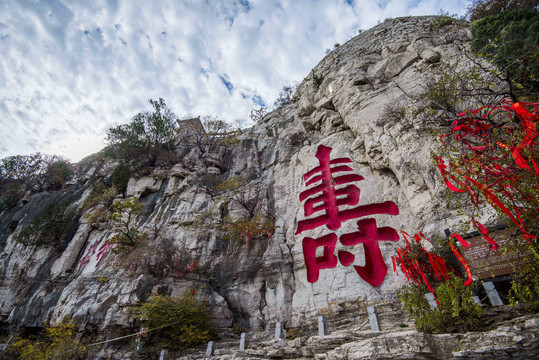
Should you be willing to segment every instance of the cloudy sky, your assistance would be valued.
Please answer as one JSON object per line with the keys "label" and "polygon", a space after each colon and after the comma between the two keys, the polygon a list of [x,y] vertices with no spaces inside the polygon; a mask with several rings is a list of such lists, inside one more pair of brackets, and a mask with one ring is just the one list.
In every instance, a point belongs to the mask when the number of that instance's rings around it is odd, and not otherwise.
{"label": "cloudy sky", "polygon": [[37,152],[62,155],[75,162],[105,146],[105,130],[112,125],[128,122],[137,112],[151,109],[147,99],[165,98],[168,106],[179,116],[191,115],[212,115],[230,121],[240,118],[247,119],[251,109],[263,105],[272,105],[282,87],[301,81],[335,43],[344,43],[362,29],[368,29],[389,17],[436,14],[442,9],[452,14],[464,15],[467,0],[442,1],[432,0],[171,0],[167,1],[131,0],[0,0],[0,157]]}

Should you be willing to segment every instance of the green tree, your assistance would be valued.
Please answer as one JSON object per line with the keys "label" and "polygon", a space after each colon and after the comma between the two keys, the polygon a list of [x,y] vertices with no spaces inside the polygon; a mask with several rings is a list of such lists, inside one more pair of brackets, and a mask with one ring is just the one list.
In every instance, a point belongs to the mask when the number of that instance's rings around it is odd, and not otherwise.
{"label": "green tree", "polygon": [[468,14],[471,21],[473,21],[489,16],[497,15],[505,11],[518,9],[531,10],[536,10],[539,5],[539,0],[473,0],[468,9]]}
{"label": "green tree", "polygon": [[117,189],[125,196],[125,194],[129,180],[132,175],[133,171],[131,166],[127,163],[122,161],[116,166],[111,175],[112,179],[112,185]]}
{"label": "green tree", "polygon": [[117,199],[113,204],[111,208],[112,212],[109,217],[113,222],[116,234],[107,241],[118,244],[121,251],[137,245],[146,240],[146,233],[138,231],[132,224],[132,221],[140,214],[141,214],[144,207],[139,202],[137,198],[132,197],[122,201]]}
{"label": "green tree", "polygon": [[54,158],[52,163],[48,165],[44,175],[45,176],[46,186],[48,190],[61,190],[64,186],[69,178],[73,175],[73,171],[72,166],[67,160],[59,158]]}
{"label": "green tree", "polygon": [[19,155],[3,158],[0,162],[0,190],[7,184],[19,184],[23,190],[37,191],[50,190],[61,190],[73,173],[72,166],[68,160],[56,155],[46,155],[39,153],[28,155]]}
{"label": "green tree", "polygon": [[161,346],[173,349],[183,349],[202,344],[215,337],[216,333],[205,308],[205,300],[199,301],[196,297],[196,292],[193,290],[186,291],[180,296],[175,296],[171,297],[158,295],[152,295],[148,302],[144,303],[139,307],[133,309],[134,317],[142,321],[142,325],[147,329],[153,330],[150,334],[150,342],[152,340]]}
{"label": "green tree", "polygon": [[50,201],[39,214],[33,218],[29,225],[20,232],[17,238],[18,241],[25,245],[52,245],[60,243],[68,234],[69,230],[76,215],[76,210],[68,208],[75,198],[73,196],[69,196],[60,201]]}
{"label": "green tree", "polygon": [[139,171],[148,167],[153,168],[157,166],[167,166],[174,162],[175,156],[176,117],[166,105],[165,101],[161,98],[158,100],[148,100],[153,108],[153,112],[142,112],[136,115],[132,118],[130,123],[112,127],[107,130],[107,141],[109,145],[106,154],[110,158],[121,161]]}
{"label": "green tree", "polygon": [[535,100],[539,91],[539,12],[524,10],[509,10],[493,16],[488,16],[474,22],[471,27],[472,37],[471,48],[473,52],[480,56],[484,57],[495,65],[511,84],[511,93],[513,100],[531,93]]}
{"label": "green tree", "polygon": [[440,283],[435,290],[436,297],[440,305],[436,308],[432,308],[425,297],[426,289],[413,285],[403,288],[399,293],[399,299],[404,303],[404,307],[415,320],[416,330],[429,333],[440,333],[463,332],[477,330],[480,324],[480,319],[482,312],[481,307],[473,301],[471,288],[465,286],[460,278],[453,276],[449,282]]}

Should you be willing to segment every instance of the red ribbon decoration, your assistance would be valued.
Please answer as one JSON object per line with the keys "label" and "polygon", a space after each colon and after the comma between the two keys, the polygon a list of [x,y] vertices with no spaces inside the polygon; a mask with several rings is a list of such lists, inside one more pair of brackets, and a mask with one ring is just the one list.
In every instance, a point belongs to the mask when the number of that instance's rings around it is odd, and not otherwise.
{"label": "red ribbon decoration", "polygon": [[[534,148],[538,134],[537,128],[539,103],[513,103],[505,98],[499,106],[487,106],[457,114],[458,118],[452,123],[450,133],[439,137],[442,139],[451,136],[465,148],[470,151],[461,154],[457,161],[456,166],[449,162],[450,172],[441,157],[436,157],[437,166],[446,185],[451,191],[468,193],[472,202],[476,207],[482,204],[478,195],[483,195],[487,202],[501,211],[515,224],[522,233],[522,237],[531,242],[536,237],[527,231],[520,215],[521,210],[527,212],[528,216],[539,210],[539,200],[533,195],[523,193],[518,186],[521,176],[514,170],[521,169],[532,172],[534,177],[539,175],[539,168],[534,157]],[[508,112],[510,117],[517,116],[522,127],[523,137],[517,144],[510,144],[512,138],[506,140],[492,142],[491,137],[493,126],[490,122],[490,118],[500,112]],[[500,246],[488,235],[486,229],[480,224],[472,221],[485,240],[491,244],[491,248],[496,249]],[[508,122],[495,127],[502,128],[510,137],[517,129]],[[516,166],[507,163],[501,166],[496,161],[506,159],[510,155]],[[519,206],[517,200],[523,200],[530,204],[528,209]],[[499,195],[504,196],[511,204],[503,203]],[[530,152],[529,157],[523,153],[527,148]],[[529,168],[528,161],[532,163],[534,171]],[[533,107],[533,114],[525,107]]]}
{"label": "red ribbon decoration", "polygon": [[[512,105],[510,109],[515,111],[520,119],[526,134],[521,142],[512,152],[512,156],[517,164],[521,168],[530,169],[520,153],[526,147],[530,147],[530,150],[532,150],[531,146],[534,140],[538,135],[535,122],[539,121],[539,116],[531,114],[521,103],[517,102]],[[531,160],[534,166],[536,175],[539,174],[539,169],[535,163],[533,159],[533,151],[532,153]]]}
{"label": "red ribbon decoration", "polygon": [[447,187],[451,190],[455,192],[465,192],[464,190],[456,188],[448,179],[447,177],[447,173],[446,169],[447,167],[444,163],[444,162],[441,157],[436,157],[439,161],[437,165],[437,166],[440,170],[442,176],[444,180]]}
{"label": "red ribbon decoration", "polygon": [[444,259],[437,255],[426,250],[421,244],[422,238],[430,242],[430,240],[421,232],[413,236],[419,246],[419,250],[426,254],[428,262],[418,262],[418,258],[413,254],[411,245],[409,239],[413,237],[401,230],[401,232],[406,243],[404,247],[397,249],[397,256],[392,257],[394,272],[397,272],[397,265],[406,276],[408,283],[412,282],[418,286],[423,283],[433,295],[439,305],[435,292],[427,277],[427,273],[433,274],[439,281],[449,281],[448,268]]}
{"label": "red ribbon decoration", "polygon": [[456,238],[466,249],[469,249],[469,243],[468,243],[464,240],[463,240],[461,236],[457,234],[452,234],[454,235],[451,235],[448,241],[449,246],[451,249],[453,253],[464,268],[467,276],[467,280],[464,282],[464,286],[470,286],[472,283],[472,276],[470,268],[463,257],[455,246],[451,241],[452,237]]}
{"label": "red ribbon decoration", "polygon": [[491,249],[496,250],[500,249],[499,248],[499,244],[488,235],[488,231],[481,223],[477,221],[472,217],[472,223],[474,227],[478,230],[484,239],[488,241],[491,245]]}

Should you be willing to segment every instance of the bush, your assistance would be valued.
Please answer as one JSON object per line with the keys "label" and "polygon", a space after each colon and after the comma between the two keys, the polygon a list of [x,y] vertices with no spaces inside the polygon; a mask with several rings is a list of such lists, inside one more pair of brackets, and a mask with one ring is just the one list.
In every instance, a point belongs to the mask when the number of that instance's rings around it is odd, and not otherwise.
{"label": "bush", "polygon": [[106,155],[111,158],[139,168],[153,168],[159,166],[167,166],[174,162],[176,131],[176,117],[167,107],[164,100],[160,98],[159,100],[148,100],[155,110],[152,112],[142,112],[134,116],[130,123],[109,128],[106,132],[109,145],[106,151]]}
{"label": "bush", "polygon": [[116,166],[112,173],[112,185],[120,192],[125,195],[125,194],[129,180],[133,174],[132,167],[128,163],[122,162]]}
{"label": "bush", "polygon": [[294,93],[297,91],[296,86],[284,86],[274,103],[275,108],[280,107],[290,104],[295,101],[296,97],[295,99]]}
{"label": "bush", "polygon": [[53,201],[46,205],[44,209],[32,220],[28,226],[21,231],[16,240],[25,245],[39,245],[37,246],[58,244],[67,234],[77,213],[74,209],[68,209],[69,205],[74,201],[74,196],[69,196],[58,202]]}
{"label": "bush", "polygon": [[135,247],[129,247],[129,251],[125,251],[118,259],[120,265],[129,270],[131,275],[141,274],[150,275],[158,279],[166,277],[182,277],[188,272],[194,271],[197,265],[197,261],[191,257],[185,249],[176,249],[173,241],[162,237],[157,234],[152,234],[147,241],[141,242]]}
{"label": "bush", "polygon": [[131,225],[132,220],[141,213],[143,209],[143,205],[139,203],[138,199],[133,197],[123,201],[117,199],[113,204],[111,208],[112,212],[109,217],[113,222],[116,235],[107,240],[110,243],[118,244],[118,250],[123,251],[128,250],[132,247],[142,244],[147,239],[147,234],[139,231]]}
{"label": "bush", "polygon": [[474,302],[472,298],[473,294],[470,288],[465,286],[460,278],[453,276],[450,282],[440,284],[435,290],[436,297],[441,305],[432,309],[425,297],[426,289],[415,286],[409,286],[402,289],[398,294],[399,298],[404,304],[405,308],[411,316],[415,318],[415,326],[418,331],[430,333],[441,333],[462,332],[475,330],[478,328],[482,310],[480,306]]}
{"label": "bush", "polygon": [[472,37],[471,48],[473,52],[489,60],[512,82],[513,92],[517,95],[534,93],[536,98],[539,88],[539,47],[537,43],[539,35],[539,12],[523,10],[510,10],[495,16],[488,16],[474,22],[471,27]]}
{"label": "bush", "polygon": [[205,300],[199,301],[196,297],[196,291],[186,291],[180,296],[171,297],[158,295],[151,296],[149,301],[136,308],[132,309],[135,318],[141,320],[144,327],[148,329],[156,329],[150,333],[149,340],[154,342],[156,345],[172,349],[185,349],[199,344],[203,344],[216,336],[216,332],[209,319],[208,314],[205,308]]}
{"label": "bush", "polygon": [[13,209],[17,205],[19,200],[24,196],[24,192],[20,189],[21,187],[19,183],[14,181],[1,187],[0,195],[1,193],[0,200],[0,211]]}
{"label": "bush", "polygon": [[76,338],[77,333],[75,324],[70,318],[66,318],[60,324],[52,326],[47,324],[39,341],[35,341],[20,338],[8,348],[7,354],[13,359],[30,360],[47,360],[58,359],[62,360],[85,359],[86,357],[87,349],[85,345],[80,343]]}
{"label": "bush", "polygon": [[511,288],[509,292],[509,300],[511,305],[518,303],[525,303],[527,310],[534,313],[539,311],[539,278],[537,275],[539,271],[539,258],[537,250],[537,241],[527,243],[521,242],[513,242],[506,251],[518,252],[521,256],[517,265],[518,266],[512,274]]}
{"label": "bush", "polygon": [[312,81],[316,88],[319,88],[322,83],[324,79],[323,75],[317,75],[312,69]]}
{"label": "bush", "polygon": [[108,187],[101,183],[94,183],[92,187],[92,191],[84,205],[84,209],[88,211],[83,216],[88,219],[88,223],[92,225],[99,222],[105,221],[107,217],[106,216],[111,207],[118,192],[116,186]]}
{"label": "bush", "polygon": [[3,158],[0,162],[0,183],[13,182],[15,181],[21,185],[23,185],[25,190],[37,191],[50,190],[61,190],[69,178],[73,173],[72,166],[67,160],[55,155],[46,155],[39,153],[28,155],[20,155]]}
{"label": "bush", "polygon": [[483,18],[487,16],[492,16],[497,15],[504,11],[511,10],[520,9],[533,10],[537,8],[537,0],[473,0],[471,5],[469,5],[468,10],[468,15],[470,16],[470,20],[473,21]]}
{"label": "bush", "polygon": [[258,109],[252,109],[249,116],[252,121],[256,123],[256,122],[260,121],[264,118],[267,113],[267,108],[263,106],[262,106]]}
{"label": "bush", "polygon": [[46,185],[48,190],[61,190],[64,186],[69,178],[73,175],[73,171],[72,166],[68,161],[59,158],[49,165],[45,173]]}
{"label": "bush", "polygon": [[260,214],[248,219],[234,219],[229,217],[225,217],[221,226],[220,227],[225,233],[224,237],[227,239],[241,241],[245,240],[247,242],[253,238],[261,238],[264,236],[271,237],[275,230],[275,225],[273,220],[263,214]]}

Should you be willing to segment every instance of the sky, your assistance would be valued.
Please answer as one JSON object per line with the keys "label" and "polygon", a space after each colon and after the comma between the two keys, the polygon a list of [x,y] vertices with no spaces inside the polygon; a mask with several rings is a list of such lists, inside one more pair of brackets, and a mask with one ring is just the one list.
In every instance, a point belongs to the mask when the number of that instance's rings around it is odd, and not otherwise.
{"label": "sky", "polygon": [[344,43],[363,30],[368,29],[389,18],[413,15],[436,15],[442,10],[451,14],[464,15],[468,0],[441,1],[429,0],[182,0],[156,1],[140,0],[83,0],[79,1],[43,0],[0,0],[0,158],[37,152],[60,155],[75,162],[104,148],[106,128],[128,122],[137,113],[152,109],[148,100],[162,98],[178,117],[208,115],[229,121],[248,119],[251,109],[263,106],[271,108],[282,87],[299,83],[336,43]]}

